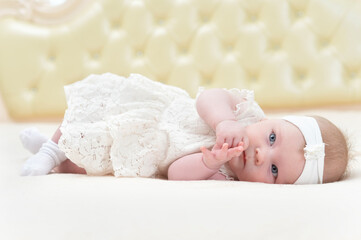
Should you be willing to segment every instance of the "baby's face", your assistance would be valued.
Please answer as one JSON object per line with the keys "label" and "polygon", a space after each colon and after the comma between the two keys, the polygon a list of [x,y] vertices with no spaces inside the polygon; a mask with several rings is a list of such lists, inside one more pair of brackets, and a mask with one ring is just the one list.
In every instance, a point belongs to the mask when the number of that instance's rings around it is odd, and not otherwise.
{"label": "baby's face", "polygon": [[300,130],[292,124],[284,120],[279,119],[267,120],[269,119],[250,125],[245,128],[245,135],[243,138],[245,150],[239,158],[232,159],[229,164],[233,172],[235,172],[240,181],[261,182],[267,183],[292,184],[296,181],[301,174],[303,170],[305,162],[304,154],[305,140]]}

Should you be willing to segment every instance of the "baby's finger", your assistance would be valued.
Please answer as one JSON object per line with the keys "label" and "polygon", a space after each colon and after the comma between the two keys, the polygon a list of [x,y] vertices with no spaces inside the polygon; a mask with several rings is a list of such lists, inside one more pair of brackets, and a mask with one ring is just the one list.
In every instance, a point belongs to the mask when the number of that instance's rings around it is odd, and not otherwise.
{"label": "baby's finger", "polygon": [[220,150],[225,142],[225,138],[221,137],[217,137],[215,146],[217,147],[216,150]]}
{"label": "baby's finger", "polygon": [[221,145],[215,144],[212,149],[213,150],[211,151],[220,150],[223,144],[223,142]]}
{"label": "baby's finger", "polygon": [[227,158],[228,150],[228,144],[226,143],[225,142],[222,146],[221,150],[217,152],[216,158],[219,160],[223,160]]}
{"label": "baby's finger", "polygon": [[213,158],[213,154],[210,152],[212,151],[210,151],[205,147],[204,146],[200,148],[201,152],[203,153],[204,157],[209,158]]}
{"label": "baby's finger", "polygon": [[233,143],[232,147],[237,147],[241,141],[243,139],[241,137],[237,137],[233,139]]}
{"label": "baby's finger", "polygon": [[225,139],[225,143],[227,143],[229,148],[231,148],[233,143],[233,138],[231,137],[229,137]]}
{"label": "baby's finger", "polygon": [[244,150],[245,149],[241,146],[237,146],[239,147],[232,148],[228,150],[227,158],[231,158],[229,159],[240,156]]}

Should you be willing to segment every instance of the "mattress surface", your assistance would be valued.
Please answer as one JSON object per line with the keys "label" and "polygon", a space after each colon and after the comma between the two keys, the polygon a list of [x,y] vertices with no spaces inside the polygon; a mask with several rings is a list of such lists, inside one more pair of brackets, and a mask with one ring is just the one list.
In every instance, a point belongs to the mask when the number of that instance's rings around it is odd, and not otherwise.
{"label": "mattress surface", "polygon": [[[360,155],[355,156],[349,176],[341,182],[319,185],[273,185],[257,183],[221,181],[172,181],[138,178],[90,177],[85,175],[63,174],[54,174],[36,177],[20,177],[19,172],[22,164],[30,154],[22,148],[17,135],[24,127],[35,126],[50,137],[59,123],[8,123],[0,123],[0,213],[0,239],[71,239],[247,239],[361,239],[360,219],[361,215],[361,162]],[[361,151],[361,127],[357,119],[361,119],[361,111],[355,109],[341,110],[309,110],[295,113],[318,114],[329,118],[343,129],[347,129],[355,149]],[[274,117],[283,116],[283,112],[272,112],[269,116]]]}

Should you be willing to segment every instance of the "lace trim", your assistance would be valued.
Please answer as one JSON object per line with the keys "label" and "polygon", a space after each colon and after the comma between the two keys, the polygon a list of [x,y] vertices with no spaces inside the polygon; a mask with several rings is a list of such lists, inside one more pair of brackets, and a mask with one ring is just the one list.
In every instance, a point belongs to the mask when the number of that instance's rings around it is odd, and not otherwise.
{"label": "lace trim", "polygon": [[226,179],[232,181],[237,180],[237,178],[234,174],[229,167],[230,166],[225,165],[221,165],[223,166],[219,169],[219,173],[220,173],[226,177]]}

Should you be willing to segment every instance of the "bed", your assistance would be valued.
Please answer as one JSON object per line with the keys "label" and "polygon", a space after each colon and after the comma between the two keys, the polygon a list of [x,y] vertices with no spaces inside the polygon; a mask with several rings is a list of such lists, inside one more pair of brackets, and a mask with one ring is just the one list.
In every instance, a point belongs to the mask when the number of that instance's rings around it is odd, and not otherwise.
{"label": "bed", "polygon": [[[0,9],[0,239],[7,239],[328,239],[361,239],[361,41],[361,2],[356,0],[338,1],[311,0],[307,1],[288,0],[238,1],[197,0],[191,1],[142,0],[132,1],[107,0],[99,1],[71,0],[65,1],[1,1]],[[183,88],[195,97],[199,86],[248,88],[255,90],[256,98],[269,117],[278,117],[287,114],[317,114],[328,118],[348,134],[353,149],[347,176],[341,182],[319,185],[273,185],[257,183],[220,181],[170,181],[158,179],[100,177],[70,174],[54,174],[36,177],[19,177],[21,166],[30,155],[21,145],[17,134],[26,127],[35,126],[50,137],[60,123],[62,115],[66,107],[63,86],[81,79],[92,73],[111,72],[126,76],[133,72],[140,73],[152,79]]]}

